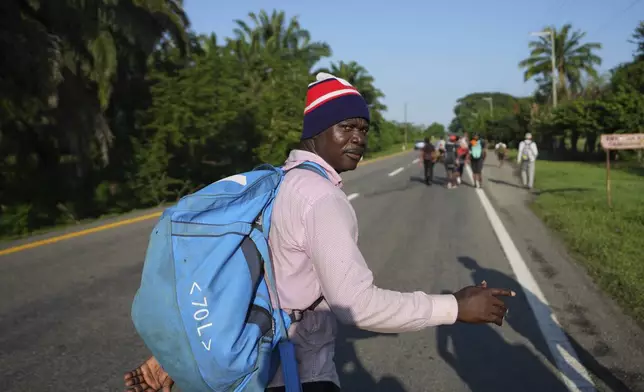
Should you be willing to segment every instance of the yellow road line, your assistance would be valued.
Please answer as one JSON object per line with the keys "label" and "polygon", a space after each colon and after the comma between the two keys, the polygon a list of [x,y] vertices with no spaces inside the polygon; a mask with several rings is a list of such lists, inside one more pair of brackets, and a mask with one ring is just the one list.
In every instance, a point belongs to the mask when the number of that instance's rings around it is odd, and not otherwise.
{"label": "yellow road line", "polygon": [[113,223],[107,224],[92,228],[78,231],[50,238],[0,250],[0,256],[2,256],[17,252],[50,244],[65,240],[90,234],[117,227],[155,218],[160,216],[162,212],[153,213],[119,221]]}
{"label": "yellow road line", "polygon": [[[160,216],[162,212],[157,212],[133,218],[126,219],[112,223],[70,233],[42,240],[32,242],[0,250],[0,256],[11,254],[17,252],[42,246],[82,236],[130,224],[155,218]],[[401,155],[409,152],[412,150],[408,150],[364,161],[359,163],[359,167],[375,162]]]}

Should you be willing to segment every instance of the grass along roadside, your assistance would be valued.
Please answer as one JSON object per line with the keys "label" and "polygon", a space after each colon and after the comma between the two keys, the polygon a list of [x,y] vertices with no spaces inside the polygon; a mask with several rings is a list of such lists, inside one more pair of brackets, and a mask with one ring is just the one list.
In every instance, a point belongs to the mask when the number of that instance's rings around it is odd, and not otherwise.
{"label": "grass along roadside", "polygon": [[[41,235],[46,235],[58,231],[76,231],[72,228],[77,228],[81,230],[98,222],[115,218],[123,217],[127,215],[142,215],[156,208],[155,207],[145,209],[134,209],[120,213],[113,213],[105,214],[99,217],[80,220],[76,222],[72,222],[51,226],[40,228],[29,233],[20,235],[0,236],[0,243],[5,243]],[[387,149],[371,154],[365,155],[363,162],[366,162],[377,159],[381,159],[389,156],[396,155],[402,151],[402,144],[397,144]],[[413,143],[410,143],[406,150],[407,151],[413,150]],[[165,203],[157,208],[171,205],[174,203]]]}
{"label": "grass along roadside", "polygon": [[540,160],[536,164],[535,187],[539,193],[531,207],[547,225],[562,236],[569,249],[586,268],[593,279],[629,313],[640,323],[644,323],[644,261],[642,250],[644,234],[644,205],[642,197],[644,193],[644,177],[624,171],[618,170],[611,171],[613,206],[612,210],[607,207],[606,192],[606,173],[603,165],[574,162],[559,162]]}

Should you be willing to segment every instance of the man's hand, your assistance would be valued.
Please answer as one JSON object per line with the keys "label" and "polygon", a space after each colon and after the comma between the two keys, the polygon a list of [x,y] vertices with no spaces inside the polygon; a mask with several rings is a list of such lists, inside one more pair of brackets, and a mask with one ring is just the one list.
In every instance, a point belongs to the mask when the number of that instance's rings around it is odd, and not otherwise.
{"label": "man's hand", "polygon": [[124,373],[124,381],[127,392],[170,392],[174,382],[163,369],[155,357],[151,357],[134,370]]}
{"label": "man's hand", "polygon": [[458,304],[458,313],[457,320],[462,322],[479,324],[480,323],[493,323],[501,327],[507,311],[505,304],[496,296],[514,296],[517,294],[511,290],[491,288],[487,288],[487,284],[484,280],[479,286],[470,286],[462,289],[454,294]]}

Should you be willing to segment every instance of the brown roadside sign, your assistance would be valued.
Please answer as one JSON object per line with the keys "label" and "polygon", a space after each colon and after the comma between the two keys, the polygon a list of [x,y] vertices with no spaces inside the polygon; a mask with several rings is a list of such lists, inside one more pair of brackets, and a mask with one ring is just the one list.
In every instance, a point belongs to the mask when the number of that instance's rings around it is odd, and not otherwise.
{"label": "brown roadside sign", "polygon": [[644,133],[637,133],[635,134],[602,134],[600,139],[602,147],[607,150],[615,150],[638,149],[644,149]]}

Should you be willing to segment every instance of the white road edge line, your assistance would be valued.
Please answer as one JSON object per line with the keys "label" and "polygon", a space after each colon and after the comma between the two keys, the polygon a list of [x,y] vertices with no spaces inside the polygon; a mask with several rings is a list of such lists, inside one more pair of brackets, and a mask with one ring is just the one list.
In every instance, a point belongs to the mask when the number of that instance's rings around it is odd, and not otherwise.
{"label": "white road edge line", "polygon": [[420,158],[417,158],[413,160],[412,163],[413,164],[415,164],[419,162],[420,160]]}
{"label": "white road edge line", "polygon": [[[519,284],[523,287],[526,298],[536,318],[538,326],[542,333],[556,364],[562,379],[570,391],[595,392],[595,386],[587,370],[579,360],[575,351],[562,329],[548,302],[502,222],[482,188],[477,188],[475,190],[500,243]],[[469,179],[473,184],[473,175],[470,167],[466,164],[466,171]]]}
{"label": "white road edge line", "polygon": [[398,174],[404,170],[404,168],[402,167],[399,168],[389,173],[388,176],[394,176]]}
{"label": "white road edge line", "polygon": [[348,200],[350,201],[358,197],[359,195],[359,193],[352,193],[347,196]]}

